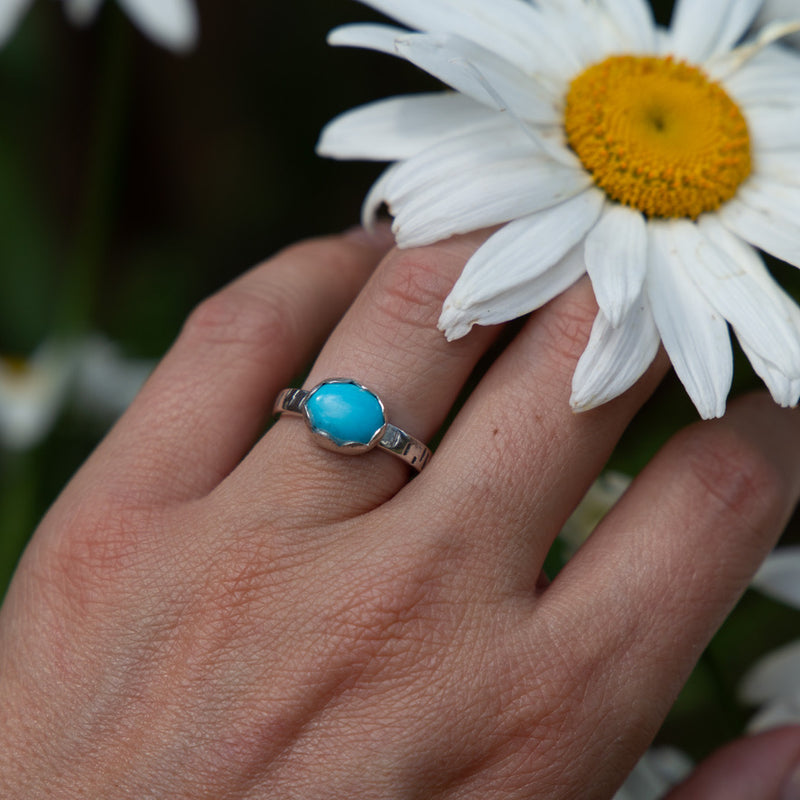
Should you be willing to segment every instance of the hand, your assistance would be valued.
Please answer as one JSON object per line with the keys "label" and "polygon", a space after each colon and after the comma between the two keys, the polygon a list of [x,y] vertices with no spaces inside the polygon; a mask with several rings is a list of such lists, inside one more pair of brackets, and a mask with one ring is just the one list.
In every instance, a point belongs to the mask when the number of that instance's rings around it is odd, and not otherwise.
{"label": "hand", "polygon": [[306,385],[334,376],[354,377],[376,390],[388,405],[390,421],[426,441],[437,431],[496,331],[483,328],[450,345],[435,327],[441,301],[480,237],[468,236],[418,251],[392,252],[375,268],[388,243],[355,233],[291,247],[200,306],[133,406],[67,488],[38,529],[23,559],[0,616],[0,794],[5,798],[282,798],[481,798],[608,798],[646,747],[699,654],[779,535],[800,490],[800,417],[757,395],[737,401],[722,420],[697,425],[675,436],[550,587],[541,575],[545,554],[563,523],[666,368],[664,358],[627,394],[594,411],[575,416],[568,406],[571,373],[588,337],[595,308],[590,286],[582,281],[530,318],[471,393],[425,471],[410,482],[406,465],[381,450],[352,458],[321,449],[298,419],[282,419],[259,439],[275,397],[326,340]]}

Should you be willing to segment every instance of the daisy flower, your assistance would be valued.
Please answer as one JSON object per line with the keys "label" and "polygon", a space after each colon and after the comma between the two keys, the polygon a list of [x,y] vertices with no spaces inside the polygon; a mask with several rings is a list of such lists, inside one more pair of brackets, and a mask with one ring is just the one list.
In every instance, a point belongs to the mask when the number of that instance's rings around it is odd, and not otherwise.
{"label": "daisy flower", "polygon": [[646,0],[361,0],[408,28],[379,24],[348,25],[331,31],[330,44],[368,48],[404,58],[450,86],[450,90],[387,99],[346,113],[325,127],[317,149],[325,156],[395,162],[382,174],[364,202],[366,224],[384,202],[393,216],[398,246],[415,247],[481,228],[502,225],[470,259],[445,302],[438,325],[450,340],[464,336],[474,324],[499,324],[539,308],[588,272],[599,307],[590,340],[574,372],[571,405],[576,411],[595,407],[621,394],[643,374],[662,344],[702,418],[722,416],[732,380],[731,328],[756,371],[781,405],[795,405],[800,397],[800,310],[767,272],[758,249],[800,267],[800,56],[775,42],[799,26],[781,21],[765,26],[752,41],[737,44],[760,12],[763,0],[678,0],[669,30],[656,26]]}
{"label": "daisy flower", "polygon": [[134,398],[154,367],[154,361],[126,357],[119,346],[102,335],[94,334],[81,339],[69,340],[55,338],[47,339],[27,358],[0,355],[0,450],[25,451],[37,445],[47,437],[65,408],[70,407],[78,415],[104,427],[122,413]]}
{"label": "daisy flower", "polygon": [[[189,50],[195,45],[198,34],[198,19],[194,0],[117,0],[140,30],[156,43],[168,49],[178,52]],[[0,0],[0,47],[12,35],[23,15],[32,4],[33,0]],[[62,0],[65,12],[72,22],[79,24],[87,24],[93,20],[103,0]]]}

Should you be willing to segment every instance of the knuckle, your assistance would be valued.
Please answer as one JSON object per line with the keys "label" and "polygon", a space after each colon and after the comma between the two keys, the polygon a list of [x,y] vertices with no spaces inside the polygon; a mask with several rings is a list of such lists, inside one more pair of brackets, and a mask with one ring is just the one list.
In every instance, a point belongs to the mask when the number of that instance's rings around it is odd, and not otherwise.
{"label": "knuckle", "polygon": [[258,296],[233,285],[213,295],[200,303],[185,322],[182,334],[183,339],[206,347],[242,348],[246,351],[261,350],[266,345],[285,345],[293,339],[297,324],[291,312],[292,307],[275,287],[270,293]]}
{"label": "knuckle", "polygon": [[292,263],[297,265],[314,264],[324,262],[333,271],[346,269],[353,259],[353,245],[351,241],[342,236],[325,236],[305,240],[288,246],[281,251],[275,258],[276,262]]}
{"label": "knuckle", "polygon": [[366,661],[379,665],[390,660],[396,668],[399,661],[412,667],[420,660],[416,657],[429,646],[434,631],[446,629],[455,624],[451,617],[457,610],[446,588],[446,579],[441,569],[432,564],[424,564],[416,559],[399,567],[387,574],[382,574],[372,571],[356,576],[348,584],[337,605],[333,627],[339,631],[340,637],[352,643],[353,651]]}
{"label": "knuckle", "polygon": [[93,496],[90,501],[80,505],[72,519],[59,528],[54,546],[47,550],[40,564],[50,585],[62,588],[64,596],[80,609],[85,611],[98,603],[100,598],[111,599],[129,583],[129,579],[141,573],[140,567],[149,548],[148,540],[158,536],[159,523],[154,512],[117,499],[103,499]]}
{"label": "knuckle", "polygon": [[577,361],[585,349],[597,311],[597,307],[587,283],[575,291],[568,291],[540,316],[547,352],[553,353],[571,375]]}
{"label": "knuckle", "polygon": [[782,506],[783,485],[785,480],[779,470],[763,451],[731,428],[715,427],[713,435],[699,432],[697,428],[691,429],[684,434],[688,441],[688,456],[686,460],[690,480],[696,481],[706,496],[716,504],[720,512],[733,529],[758,529],[775,514],[775,509]]}
{"label": "knuckle", "polygon": [[450,283],[439,267],[435,247],[405,251],[398,251],[387,262],[387,267],[375,285],[374,301],[383,317],[392,323],[428,328],[435,324],[442,304],[451,287]]}

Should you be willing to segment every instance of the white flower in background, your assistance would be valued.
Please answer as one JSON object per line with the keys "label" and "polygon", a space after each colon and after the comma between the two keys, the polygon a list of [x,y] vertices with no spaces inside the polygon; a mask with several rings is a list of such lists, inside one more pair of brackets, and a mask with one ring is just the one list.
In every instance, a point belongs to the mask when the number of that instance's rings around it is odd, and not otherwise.
{"label": "white flower in background", "polygon": [[27,10],[33,0],[3,0],[0,4],[0,46],[4,45],[16,29],[23,15]]}
{"label": "white flower in background", "polygon": [[365,200],[364,217],[368,224],[384,201],[394,216],[394,230],[399,247],[424,245],[472,230],[503,224],[470,259],[445,302],[439,324],[449,340],[464,336],[474,324],[497,324],[538,309],[588,271],[600,309],[588,345],[575,370],[571,403],[577,411],[595,407],[622,393],[641,376],[662,344],[702,417],[722,416],[732,379],[732,350],[728,325],[778,403],[795,406],[800,396],[800,310],[769,275],[755,247],[800,267],[800,56],[772,42],[797,27],[781,23],[764,28],[753,42],[734,47],[758,14],[764,0],[678,0],[670,30],[657,28],[646,0],[361,0],[418,32],[381,24],[346,25],[331,32],[331,44],[369,48],[405,58],[456,90],[387,99],[346,113],[326,126],[317,149],[325,156],[393,161]]}
{"label": "white flower in background", "polygon": [[769,555],[757,572],[750,584],[753,588],[777,601],[784,603],[800,610],[800,546],[787,546],[778,549]]}
{"label": "white flower in background", "polygon": [[566,556],[571,557],[587,539],[605,516],[622,496],[631,484],[632,478],[620,472],[610,470],[602,473],[590,488],[575,510],[566,521],[558,537],[567,545],[568,552]]}
{"label": "white flower in background", "polygon": [[[764,4],[756,20],[756,26],[762,26],[780,19],[784,21],[795,19],[800,15],[800,0],[765,0]],[[800,33],[787,37],[787,41],[796,47],[800,47]]]}
{"label": "white flower in background", "polygon": [[661,800],[668,791],[688,777],[693,767],[691,760],[679,750],[668,747],[658,747],[647,751],[612,800]]}
{"label": "white flower in background", "polygon": [[748,730],[752,733],[757,733],[771,729],[788,725],[800,725],[800,642],[793,642],[769,653],[757,662],[745,676],[740,687],[740,696],[745,703],[757,707],[757,711],[748,723]]}
{"label": "white flower in background", "polygon": [[[145,35],[161,46],[177,52],[187,51],[196,44],[199,28],[197,11],[193,0],[117,0],[131,19]],[[0,47],[12,35],[23,15],[32,4],[33,0],[0,0]],[[94,19],[103,0],[62,0],[65,12],[72,22],[86,25]]]}
{"label": "white flower in background", "polygon": [[[800,724],[800,640],[788,644],[769,653],[757,662],[746,674],[740,686],[740,694],[743,701],[759,708],[749,723],[748,729],[754,733],[789,724]],[[752,587],[772,598],[800,610],[800,546],[778,549],[768,557],[753,579]]]}
{"label": "white flower in background", "polygon": [[116,419],[130,404],[154,368],[155,360],[130,358],[124,355],[119,345],[100,335],[95,335],[87,338],[82,344],[76,371],[71,400],[76,412],[82,416],[98,421],[102,427]]}
{"label": "white flower in background", "polygon": [[[156,43],[168,49],[180,52],[189,50],[196,44],[199,28],[197,11],[193,0],[116,0],[143,33]],[[85,24],[93,20],[103,0],[63,0],[65,10],[69,18],[77,24]]]}
{"label": "white flower in background", "polygon": [[117,346],[103,337],[95,335],[82,340],[69,341],[51,340],[44,343],[27,359],[0,357],[0,449],[18,451],[30,449],[46,438],[61,413],[69,404],[77,414],[105,426],[124,411],[139,390],[154,366],[153,361],[125,358]]}
{"label": "white flower in background", "polygon": [[52,341],[42,345],[26,360],[15,358],[0,357],[0,445],[3,449],[19,451],[28,449],[39,443],[50,431],[65,403],[78,360],[78,348],[72,343]]}

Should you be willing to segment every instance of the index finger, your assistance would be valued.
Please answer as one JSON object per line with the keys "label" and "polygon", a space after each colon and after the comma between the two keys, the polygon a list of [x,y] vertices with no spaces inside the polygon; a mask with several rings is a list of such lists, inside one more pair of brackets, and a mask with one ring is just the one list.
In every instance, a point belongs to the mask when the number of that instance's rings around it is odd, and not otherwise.
{"label": "index finger", "polygon": [[372,236],[357,228],[342,235],[317,238],[288,248],[248,272],[199,305],[191,315],[172,348],[126,414],[81,472],[78,481],[94,476],[93,482],[112,491],[116,481],[122,491],[160,503],[199,497],[213,489],[243,457],[263,430],[277,392],[302,370],[354,298],[392,242],[387,228]]}

